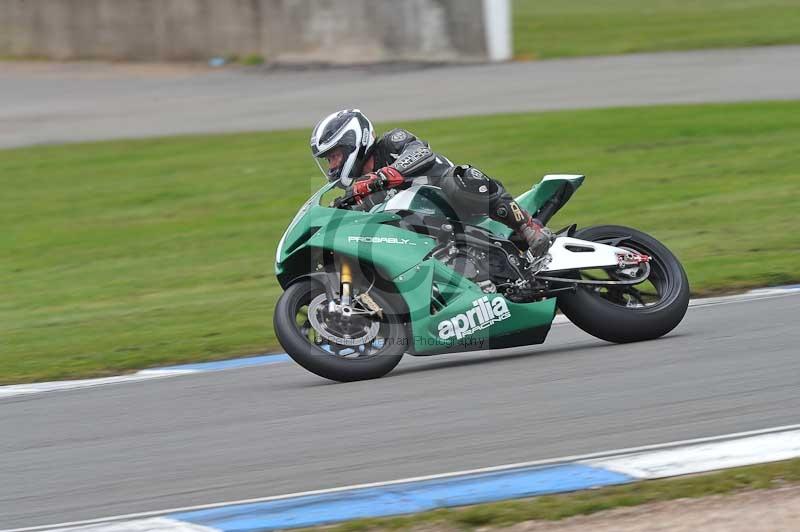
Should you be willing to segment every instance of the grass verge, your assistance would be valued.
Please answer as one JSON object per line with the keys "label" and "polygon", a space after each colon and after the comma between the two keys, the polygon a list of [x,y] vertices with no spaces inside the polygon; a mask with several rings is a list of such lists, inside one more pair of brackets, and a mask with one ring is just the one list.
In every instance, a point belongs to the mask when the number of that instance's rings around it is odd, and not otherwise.
{"label": "grass verge", "polygon": [[[0,150],[0,228],[0,384],[102,375],[161,364],[217,359],[277,348],[271,324],[272,307],[280,291],[272,273],[274,251],[282,233],[299,206],[322,182],[307,148],[307,131],[169,138]],[[684,261],[695,295],[800,281],[800,234],[797,230],[800,195],[800,102],[567,111],[404,123],[457,162],[471,162],[502,180],[513,193],[521,193],[547,173],[584,173],[589,176],[584,186],[550,225],[614,223],[640,228],[665,242]]]}
{"label": "grass verge", "polygon": [[645,2],[634,0],[575,0],[568,2],[557,0],[513,0],[514,53],[517,58],[526,59],[584,56],[658,51],[800,43],[800,4],[795,0],[697,0],[649,0]]}
{"label": "grass verge", "polygon": [[738,493],[744,490],[774,488],[800,482],[800,459],[738,468],[708,474],[641,482],[572,493],[493,503],[461,508],[441,509],[418,514],[396,517],[356,520],[332,527],[324,527],[332,532],[360,532],[384,530],[406,530],[418,527],[424,530],[430,528],[464,530],[504,527],[528,521],[545,520],[554,521],[580,515],[586,515],[610,509],[678,499]]}

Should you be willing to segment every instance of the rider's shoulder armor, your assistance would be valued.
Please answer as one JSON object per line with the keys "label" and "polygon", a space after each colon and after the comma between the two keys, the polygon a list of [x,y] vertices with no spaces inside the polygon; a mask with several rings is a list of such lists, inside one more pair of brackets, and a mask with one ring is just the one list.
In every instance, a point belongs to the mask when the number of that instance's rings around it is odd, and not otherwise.
{"label": "rider's shoulder armor", "polygon": [[417,137],[407,130],[400,128],[395,128],[385,133],[381,138],[379,142],[382,146],[388,155],[392,156],[395,158],[404,151],[408,144],[417,140]]}
{"label": "rider's shoulder armor", "polygon": [[383,134],[376,144],[376,154],[382,166],[392,164],[408,146],[418,138],[412,132],[400,128],[396,128]]}
{"label": "rider's shoulder armor", "polygon": [[375,167],[378,168],[391,165],[395,168],[404,176],[408,178],[420,176],[442,176],[452,164],[449,160],[434,153],[426,142],[405,129],[396,128],[382,135],[375,145]]}

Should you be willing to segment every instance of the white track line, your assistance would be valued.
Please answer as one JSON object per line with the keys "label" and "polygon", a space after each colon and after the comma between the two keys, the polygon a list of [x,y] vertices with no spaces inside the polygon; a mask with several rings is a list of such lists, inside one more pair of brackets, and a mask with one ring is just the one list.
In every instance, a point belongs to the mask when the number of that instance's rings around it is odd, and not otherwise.
{"label": "white track line", "polygon": [[[161,370],[155,367],[154,369],[142,370],[134,374],[94,379],[46,382],[26,384],[0,386],[0,399],[12,397],[37,394],[58,391],[91,388],[98,386],[179,376],[189,374],[200,373],[204,370],[188,369],[169,369]],[[690,301],[689,308],[702,308],[727,304],[766,300],[794,295],[800,295],[800,287],[793,287],[789,288],[771,288],[754,290],[743,294],[710,298],[694,299]],[[553,321],[552,325],[559,325],[571,323],[567,317],[562,314],[558,314]]]}
{"label": "white track line", "polygon": [[717,436],[700,438],[593,453],[517,463],[446,473],[400,479],[388,481],[346,486],[274,496],[246,499],[137,513],[101,518],[22,528],[8,529],[0,532],[31,532],[112,522],[161,516],[168,514],[210,509],[236,505],[266,502],[305,496],[326,494],[359,489],[381,487],[414,482],[442,479],[465,475],[488,473],[521,468],[579,462],[598,461],[622,455],[631,455],[645,451],[664,450],[693,445],[715,442],[725,442],[737,439],[800,430],[800,424],[797,424]]}
{"label": "white track line", "polygon": [[587,465],[617,472],[639,479],[654,479],[698,473],[730,468],[792,459],[800,456],[800,431],[787,431],[776,433],[762,434],[725,441],[698,444],[676,448],[634,453],[617,457],[591,460],[580,462]]}
{"label": "white track line", "polygon": [[0,386],[0,399],[7,397],[36,394],[50,392],[89,388],[106,385],[171,377],[188,374],[197,373],[197,370],[181,370],[177,369],[167,370],[150,369],[141,371],[134,374],[102,378],[75,380],[58,381],[13,385]]}
{"label": "white track line", "polygon": [[153,518],[115,523],[104,523],[75,528],[60,529],[60,532],[131,532],[220,532],[218,529],[162,517]]}

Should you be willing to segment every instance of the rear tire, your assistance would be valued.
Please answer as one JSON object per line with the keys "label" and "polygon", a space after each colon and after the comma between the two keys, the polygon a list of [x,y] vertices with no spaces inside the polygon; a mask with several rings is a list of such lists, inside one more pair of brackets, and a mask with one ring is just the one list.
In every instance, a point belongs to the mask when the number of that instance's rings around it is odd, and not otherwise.
{"label": "rear tire", "polygon": [[651,256],[651,272],[648,279],[658,290],[660,298],[655,304],[641,307],[628,307],[612,301],[608,294],[602,295],[591,287],[579,286],[575,294],[565,294],[558,297],[558,306],[573,323],[586,332],[598,338],[615,343],[624,343],[656,339],[666,334],[679,324],[687,311],[689,300],[689,284],[685,271],[676,257],[663,245],[654,238],[638,230],[621,226],[593,226],[580,230],[573,236],[583,240],[599,242],[627,237],[618,244],[622,247],[627,247]]}
{"label": "rear tire", "polygon": [[297,328],[297,317],[299,309],[321,294],[325,294],[323,287],[317,282],[305,280],[293,284],[282,294],[277,303],[273,320],[275,333],[280,343],[289,355],[304,368],[324,378],[341,382],[346,382],[379,378],[390,372],[400,361],[405,351],[407,342],[404,327],[397,312],[393,312],[388,299],[376,291],[369,292],[375,302],[384,309],[384,318],[381,323],[385,343],[378,353],[365,358],[348,358],[339,356],[316,345]]}

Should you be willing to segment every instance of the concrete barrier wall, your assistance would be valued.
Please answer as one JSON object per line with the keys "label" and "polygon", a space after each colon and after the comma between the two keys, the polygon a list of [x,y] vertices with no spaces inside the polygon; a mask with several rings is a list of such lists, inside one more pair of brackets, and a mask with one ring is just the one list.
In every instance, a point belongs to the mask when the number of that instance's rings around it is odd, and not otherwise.
{"label": "concrete barrier wall", "polygon": [[205,60],[211,57],[256,54],[275,62],[326,62],[351,63],[387,61],[505,60],[510,54],[510,14],[508,0],[0,0],[0,56],[70,59],[160,60]]}

